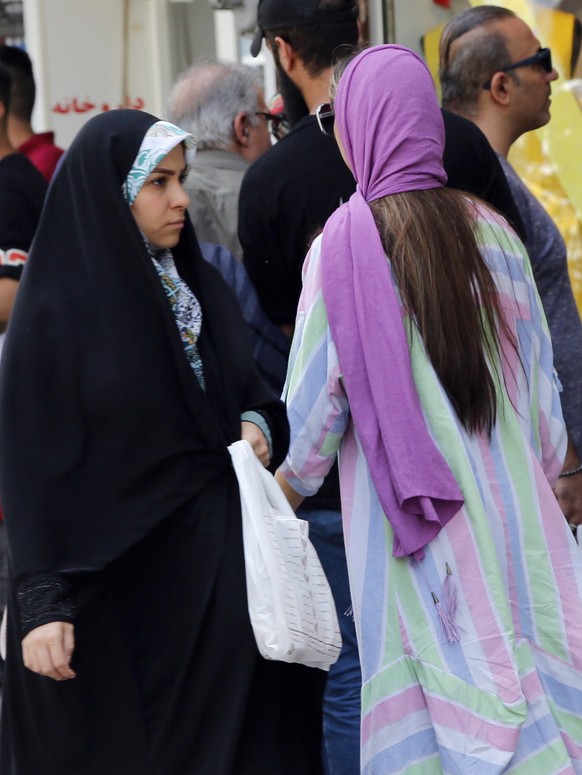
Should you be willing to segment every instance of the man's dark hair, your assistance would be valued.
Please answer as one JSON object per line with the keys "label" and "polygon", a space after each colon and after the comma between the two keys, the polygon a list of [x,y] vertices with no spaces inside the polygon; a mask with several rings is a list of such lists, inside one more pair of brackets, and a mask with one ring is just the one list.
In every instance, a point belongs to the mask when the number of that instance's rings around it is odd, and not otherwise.
{"label": "man's dark hair", "polygon": [[5,110],[4,123],[6,122],[6,118],[10,107],[10,102],[12,79],[9,69],[0,64],[0,101],[4,106]]}
{"label": "man's dark hair", "polygon": [[[474,113],[483,84],[502,68],[511,63],[506,41],[501,32],[493,26],[496,22],[517,16],[511,10],[501,7],[486,5],[470,8],[454,17],[445,27],[441,36],[439,74],[442,92],[442,103],[444,108],[469,116]],[[480,32],[467,39],[466,45],[460,44],[452,49],[455,42],[465,35],[476,30]]]}
{"label": "man's dark hair", "polygon": [[[280,37],[291,45],[311,76],[316,77],[332,65],[336,49],[343,44],[356,45],[358,38],[358,29],[356,18],[350,20],[330,23],[321,23],[288,28],[265,30],[265,37],[273,53],[276,63],[278,63],[278,52],[274,41],[275,37]],[[354,0],[320,0],[318,10],[323,15],[328,12],[341,10],[354,7]]]}
{"label": "man's dark hair", "polygon": [[22,49],[18,47],[0,44],[0,62],[9,70],[12,77],[11,108],[11,114],[19,119],[30,122],[35,100],[36,89],[31,60],[27,53]]}

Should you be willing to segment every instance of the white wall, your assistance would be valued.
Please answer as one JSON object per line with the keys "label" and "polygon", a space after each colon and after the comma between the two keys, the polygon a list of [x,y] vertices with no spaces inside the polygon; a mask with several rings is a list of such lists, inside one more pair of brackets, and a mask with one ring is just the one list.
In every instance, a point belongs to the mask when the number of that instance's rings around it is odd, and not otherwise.
{"label": "white wall", "polygon": [[66,147],[85,121],[103,110],[122,106],[140,107],[155,114],[161,113],[171,78],[166,0],[24,0],[24,16],[26,45],[33,62],[37,87],[37,101],[33,118],[35,131],[54,129],[57,143]]}

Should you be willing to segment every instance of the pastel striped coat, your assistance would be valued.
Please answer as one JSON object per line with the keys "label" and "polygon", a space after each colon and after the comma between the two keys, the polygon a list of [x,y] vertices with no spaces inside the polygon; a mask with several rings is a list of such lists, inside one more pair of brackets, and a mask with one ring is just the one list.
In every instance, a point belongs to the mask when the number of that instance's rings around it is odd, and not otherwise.
{"label": "pastel striped coat", "polygon": [[[502,305],[517,344],[517,352],[504,342],[497,422],[491,438],[468,435],[459,423],[414,331],[409,341],[413,373],[428,428],[462,489],[466,505],[428,546],[423,561],[392,558],[392,531],[379,503],[351,416],[336,349],[329,330],[321,286],[321,237],[314,242],[304,268],[304,283],[287,379],[286,394],[292,437],[289,455],[281,470],[293,488],[305,496],[315,493],[339,452],[344,528],[354,612],[362,662],[362,772],[367,775],[508,772],[541,775],[582,772],[582,557],[550,487],[560,471],[566,443],[548,330],[523,247],[501,219],[481,206],[476,212],[479,241],[499,292]],[[453,607],[458,640],[448,643],[434,600]]]}

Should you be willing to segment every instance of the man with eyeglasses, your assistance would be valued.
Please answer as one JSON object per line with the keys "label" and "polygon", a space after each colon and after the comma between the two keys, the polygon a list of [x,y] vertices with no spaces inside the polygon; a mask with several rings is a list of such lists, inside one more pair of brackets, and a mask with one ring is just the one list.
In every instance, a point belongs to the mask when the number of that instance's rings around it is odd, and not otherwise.
{"label": "man with eyeglasses", "polygon": [[192,66],[179,76],[168,98],[169,119],[193,135],[197,144],[196,154],[191,163],[185,187],[190,197],[189,212],[200,240],[225,247],[240,261],[243,256],[238,236],[238,204],[241,182],[248,167],[271,147],[271,133],[282,117],[270,113],[265,103],[263,91],[254,69],[240,64],[203,61]]}
{"label": "man with eyeglasses", "polygon": [[564,416],[569,436],[569,444],[563,470],[555,489],[562,510],[573,528],[582,523],[582,325],[570,284],[565,243],[551,218],[519,177],[506,158],[511,146],[521,135],[544,125],[550,120],[551,84],[559,76],[553,66],[549,49],[543,48],[529,27],[509,9],[486,5],[469,9],[454,17],[444,30],[440,41],[440,76],[444,107],[468,118],[480,127],[500,159],[525,227],[525,241],[552,337],[555,367],[563,387],[561,397]]}

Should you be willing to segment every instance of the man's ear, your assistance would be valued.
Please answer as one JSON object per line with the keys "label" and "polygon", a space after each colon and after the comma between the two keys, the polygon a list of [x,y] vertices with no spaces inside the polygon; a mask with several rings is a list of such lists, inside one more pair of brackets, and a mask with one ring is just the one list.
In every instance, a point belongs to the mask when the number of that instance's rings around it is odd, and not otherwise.
{"label": "man's ear", "polygon": [[288,74],[292,71],[296,63],[296,54],[291,44],[286,41],[281,37],[278,36],[274,38],[273,44],[277,49],[279,62],[283,70]]}
{"label": "man's ear", "polygon": [[497,103],[504,106],[510,103],[511,97],[511,91],[513,84],[513,80],[511,75],[501,72],[496,72],[491,79],[490,93],[493,100]]}
{"label": "man's ear", "polygon": [[249,129],[249,117],[247,113],[243,111],[236,115],[233,122],[233,131],[235,142],[237,146],[247,147],[249,143],[250,132]]}

